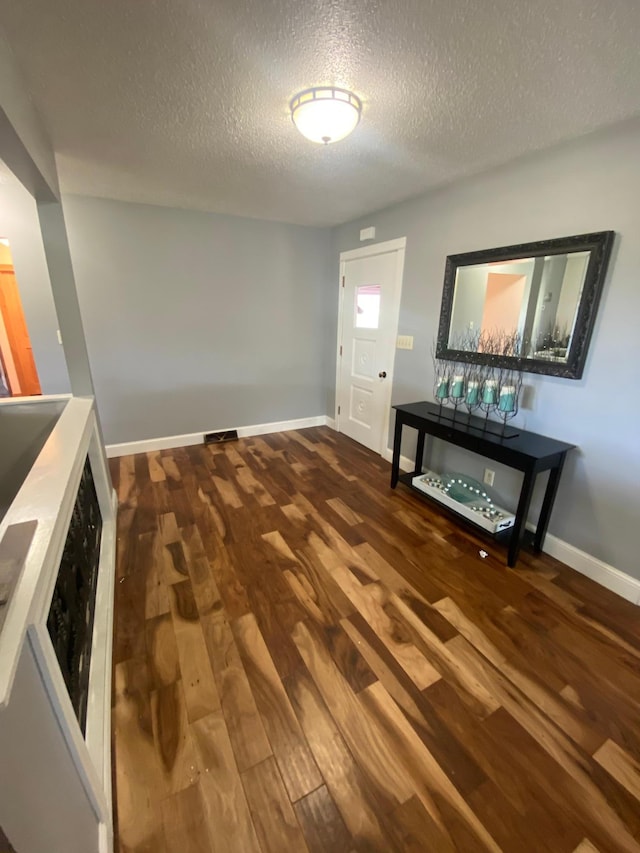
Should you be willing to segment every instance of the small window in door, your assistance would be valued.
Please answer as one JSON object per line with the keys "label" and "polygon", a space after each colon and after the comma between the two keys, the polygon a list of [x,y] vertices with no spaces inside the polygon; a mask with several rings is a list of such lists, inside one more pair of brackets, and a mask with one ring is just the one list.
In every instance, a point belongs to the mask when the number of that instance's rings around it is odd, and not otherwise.
{"label": "small window in door", "polygon": [[364,285],[358,287],[356,293],[356,328],[379,329],[379,323],[381,292],[381,285]]}

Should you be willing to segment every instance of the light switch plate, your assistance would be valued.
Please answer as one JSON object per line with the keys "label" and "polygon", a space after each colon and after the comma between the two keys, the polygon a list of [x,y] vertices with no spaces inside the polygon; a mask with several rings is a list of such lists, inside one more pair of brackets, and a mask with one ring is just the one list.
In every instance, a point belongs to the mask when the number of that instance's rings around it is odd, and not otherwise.
{"label": "light switch plate", "polygon": [[413,350],[413,336],[407,335],[398,335],[397,340],[397,349]]}

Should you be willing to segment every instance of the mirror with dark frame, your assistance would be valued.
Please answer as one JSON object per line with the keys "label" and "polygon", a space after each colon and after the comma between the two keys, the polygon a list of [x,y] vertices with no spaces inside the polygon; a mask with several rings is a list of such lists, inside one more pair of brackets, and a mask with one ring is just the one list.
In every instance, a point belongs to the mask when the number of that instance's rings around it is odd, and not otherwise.
{"label": "mirror with dark frame", "polygon": [[447,256],[436,357],[468,363],[483,364],[575,379],[581,378],[614,238],[613,230]]}

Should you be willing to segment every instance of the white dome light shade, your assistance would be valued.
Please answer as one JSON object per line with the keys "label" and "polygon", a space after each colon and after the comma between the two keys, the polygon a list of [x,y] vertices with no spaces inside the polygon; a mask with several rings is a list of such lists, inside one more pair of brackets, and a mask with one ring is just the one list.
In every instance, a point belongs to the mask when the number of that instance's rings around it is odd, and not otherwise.
{"label": "white dome light shade", "polygon": [[292,100],[290,104],[292,119],[302,135],[313,142],[327,144],[342,140],[351,133],[359,122],[362,106],[360,99],[349,91],[333,87],[315,87],[299,93]]}

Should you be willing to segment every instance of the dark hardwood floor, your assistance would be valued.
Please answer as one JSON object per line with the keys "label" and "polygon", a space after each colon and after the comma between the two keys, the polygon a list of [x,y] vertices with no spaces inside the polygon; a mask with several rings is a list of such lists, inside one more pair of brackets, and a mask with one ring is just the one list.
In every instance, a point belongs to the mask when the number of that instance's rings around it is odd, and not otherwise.
{"label": "dark hardwood floor", "polygon": [[241,440],[227,444],[158,452],[111,460],[120,502],[117,564],[113,718],[117,821],[121,853],[304,853],[349,853],[353,851],[549,851],[556,853],[640,850],[640,610],[547,556],[523,556],[517,570],[506,569],[504,550],[477,537],[402,487],[389,489],[389,463],[326,427]]}

